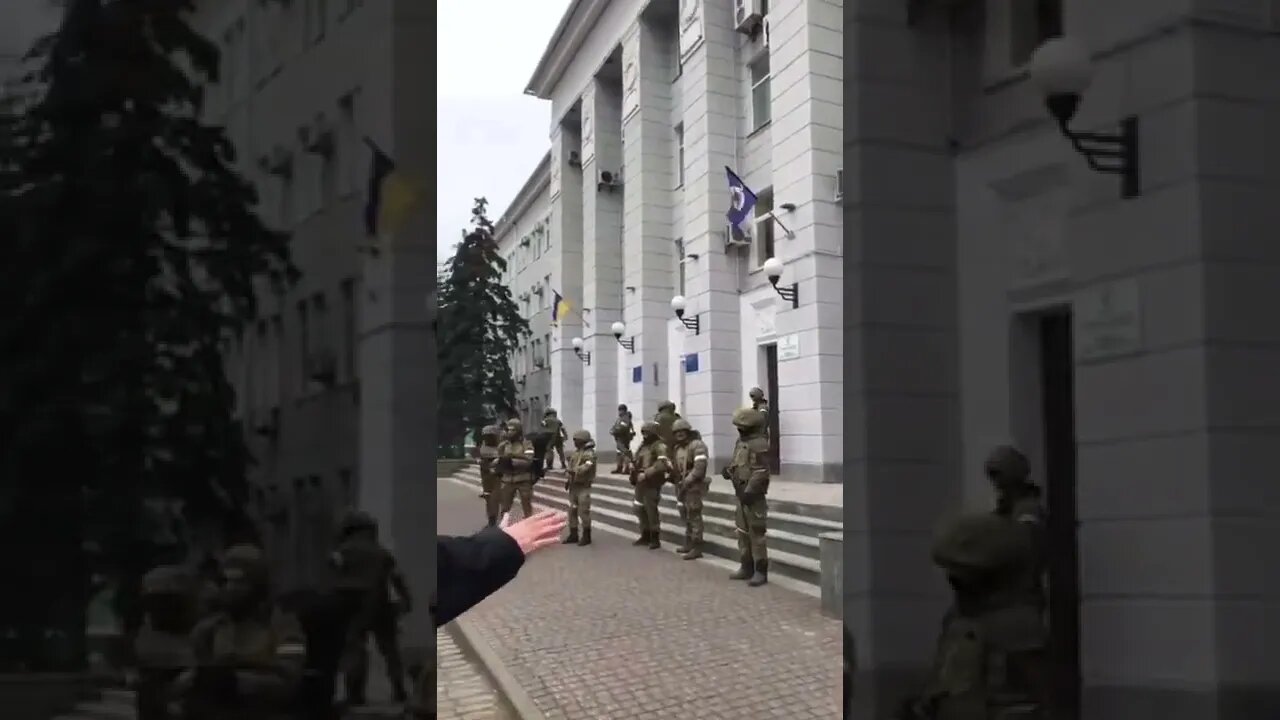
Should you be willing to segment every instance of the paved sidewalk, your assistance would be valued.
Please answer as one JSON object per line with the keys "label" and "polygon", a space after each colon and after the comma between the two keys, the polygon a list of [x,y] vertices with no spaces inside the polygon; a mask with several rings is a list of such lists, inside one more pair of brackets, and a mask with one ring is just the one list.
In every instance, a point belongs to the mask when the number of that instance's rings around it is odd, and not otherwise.
{"label": "paved sidewalk", "polygon": [[439,720],[514,720],[513,716],[502,703],[497,692],[478,665],[464,653],[447,630],[441,628],[437,633],[437,651],[438,663],[436,693],[436,705]]}
{"label": "paved sidewalk", "polygon": [[[816,599],[773,585],[753,589],[727,579],[726,572],[705,563],[680,561],[669,545],[654,551],[630,546],[630,539],[597,531],[592,547],[558,547],[533,556],[516,580],[467,614],[470,625],[549,720],[626,720],[630,718],[656,718],[829,720],[841,714],[842,637],[840,623],[820,616]],[[438,531],[448,534],[470,534],[483,523],[483,509],[473,489],[442,479],[438,489]]]}

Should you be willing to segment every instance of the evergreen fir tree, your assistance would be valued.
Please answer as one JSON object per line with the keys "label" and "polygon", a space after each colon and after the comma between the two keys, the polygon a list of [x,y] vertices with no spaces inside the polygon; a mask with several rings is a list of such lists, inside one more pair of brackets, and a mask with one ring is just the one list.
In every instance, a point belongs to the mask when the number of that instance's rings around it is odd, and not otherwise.
{"label": "evergreen fir tree", "polygon": [[478,198],[472,211],[472,227],[457,246],[454,254],[446,263],[444,279],[438,291],[439,305],[437,322],[438,356],[439,439],[442,446],[451,447],[463,444],[465,437],[476,434],[482,425],[493,420],[497,413],[514,413],[516,394],[510,359],[529,332],[528,322],[521,316],[508,287],[501,282],[507,264],[499,255],[491,221],[487,217],[487,200]]}
{"label": "evergreen fir tree", "polygon": [[[282,287],[294,278],[286,235],[266,228],[256,215],[256,190],[233,168],[233,151],[223,129],[202,121],[203,87],[217,80],[218,50],[188,25],[189,0],[70,0],[57,33],[38,42],[32,53],[42,64],[42,94],[23,115],[0,126],[0,216],[10,223],[0,235],[0,392],[0,482],[5,488],[0,546],[23,548],[28,557],[3,556],[0,574],[31,592],[0,607],[0,617],[18,628],[58,627],[73,635],[83,632],[83,607],[91,574],[112,578],[131,591],[140,575],[177,548],[157,548],[151,499],[179,500],[189,523],[237,523],[246,508],[247,452],[224,362],[225,345],[257,314],[256,297],[267,285]],[[74,639],[64,659],[40,658],[34,638],[19,651],[27,667],[72,664],[84,657]]]}

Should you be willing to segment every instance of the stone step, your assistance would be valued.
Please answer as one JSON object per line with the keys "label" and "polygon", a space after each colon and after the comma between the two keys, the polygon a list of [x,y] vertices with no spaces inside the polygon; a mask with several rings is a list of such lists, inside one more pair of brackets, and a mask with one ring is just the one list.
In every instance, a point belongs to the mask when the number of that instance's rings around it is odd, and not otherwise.
{"label": "stone step", "polygon": [[[792,512],[797,508],[794,503],[780,507],[770,497],[768,523],[771,534],[775,530],[813,538],[812,546],[816,549],[818,535],[828,532],[841,532],[844,524],[809,514]],[[703,501],[704,518],[718,517],[733,521],[736,510],[736,498],[730,493],[726,494],[713,489]],[[624,498],[630,503],[634,492],[626,477],[610,474],[598,477],[593,486],[593,501],[605,495],[614,495]],[[553,471],[539,485],[539,491],[545,486],[563,487],[564,475]],[[671,486],[664,486],[662,493],[663,504],[675,509],[674,492]],[[461,471],[454,476],[466,475],[473,477],[478,483],[479,471],[473,467]],[[811,510],[816,506],[803,506]]]}
{"label": "stone step", "polygon": [[[816,591],[820,585],[820,567],[816,537],[811,546],[803,541],[810,539],[791,533],[774,533],[771,529],[769,548],[770,568],[771,572],[794,579],[812,587]],[[593,494],[592,515],[594,520],[620,529],[638,534],[638,523],[634,515],[631,497],[620,498],[615,494]],[[737,562],[739,556],[735,532],[730,520],[728,535],[724,534],[722,518],[709,518],[705,519],[707,532],[704,536],[704,553]],[[539,484],[535,497],[536,503],[567,511],[569,504],[568,497],[560,481],[550,477]],[[669,549],[683,540],[683,529],[678,523],[678,512],[665,501],[659,510],[663,513],[662,535]],[[480,483],[478,473],[464,472],[453,475],[479,491]],[[803,547],[803,552],[792,551],[787,548]]]}
{"label": "stone step", "polygon": [[[769,548],[815,559],[819,558],[819,545],[818,532],[827,532],[806,524],[803,519],[776,521],[771,511],[768,520]],[[704,534],[721,536],[732,541],[736,548],[736,523],[733,509],[718,503],[711,506],[704,502]],[[607,485],[593,486],[592,510],[605,507],[627,514],[633,513],[633,490],[628,483],[624,488]],[[664,527],[669,524],[675,529],[681,527],[678,506],[670,490],[665,488],[659,508]],[[536,493],[540,497],[552,492],[568,507],[568,499],[561,480],[550,477],[537,485]],[[469,481],[479,484],[478,473],[465,473],[454,477],[467,476]]]}

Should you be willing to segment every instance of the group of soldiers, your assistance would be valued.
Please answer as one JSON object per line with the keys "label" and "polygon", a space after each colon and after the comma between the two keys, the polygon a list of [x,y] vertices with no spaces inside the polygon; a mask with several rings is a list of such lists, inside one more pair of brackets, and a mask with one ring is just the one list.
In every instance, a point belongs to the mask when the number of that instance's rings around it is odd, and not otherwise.
{"label": "group of soldiers", "polygon": [[367,638],[372,635],[384,658],[396,702],[408,702],[397,634],[399,618],[411,610],[410,593],[391,553],[379,543],[376,522],[366,513],[351,510],[344,516],[330,564],[330,576],[323,586],[276,596],[262,549],[252,545],[236,545],[225,551],[213,575],[201,579],[183,566],[158,566],[142,579],[143,624],[136,637],[138,720],[269,720],[291,718],[322,720],[339,717],[334,698],[339,674],[344,678],[346,707],[364,705],[368,671]]}
{"label": "group of soldiers", "polygon": [[[615,474],[626,474],[634,490],[633,502],[640,534],[632,544],[658,550],[661,546],[660,498],[663,486],[673,485],[685,539],[676,551],[685,561],[703,557],[704,537],[703,502],[711,486],[708,474],[709,451],[699,432],[677,412],[675,402],[665,401],[659,404],[657,414],[639,428],[640,444],[633,453],[631,446],[636,434],[631,414],[626,405],[618,406],[618,416],[610,430],[616,446]],[[548,409],[534,438],[527,438],[520,420],[508,420],[504,426],[490,425],[483,427],[477,449],[487,520],[491,524],[511,510],[517,497],[526,516],[532,513],[533,485],[544,477],[544,463],[553,468],[557,447],[566,476],[564,487],[569,496],[568,531],[564,544],[591,545],[591,487],[598,473],[596,445],[589,431],[581,428],[572,434],[573,449],[566,460],[562,443],[570,438],[554,409]],[[751,406],[735,411],[732,421],[739,434],[730,462],[719,474],[733,485],[736,502],[735,522],[741,567],[730,577],[756,587],[767,584],[769,568],[766,540],[769,467],[768,403],[759,387],[750,391]]]}

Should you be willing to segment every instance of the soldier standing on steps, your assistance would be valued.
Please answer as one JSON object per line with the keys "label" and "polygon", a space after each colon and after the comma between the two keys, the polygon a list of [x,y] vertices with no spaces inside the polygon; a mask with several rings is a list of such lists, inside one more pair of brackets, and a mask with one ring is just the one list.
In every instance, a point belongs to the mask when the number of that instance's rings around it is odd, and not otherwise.
{"label": "soldier standing on steps", "polygon": [[533,515],[532,503],[535,451],[532,443],[524,437],[522,424],[516,419],[507,421],[505,439],[498,445],[496,467],[501,477],[499,512],[502,516],[511,511],[515,499],[518,494],[524,518]]}
{"label": "soldier standing on steps", "polygon": [[556,453],[559,457],[561,469],[566,469],[564,442],[567,438],[567,432],[558,416],[557,411],[553,408],[546,408],[542,424],[549,436],[548,449],[546,453],[546,468],[554,470]]}
{"label": "soldier standing on steps", "polygon": [[617,456],[613,473],[623,473],[632,462],[631,443],[635,435],[631,414],[625,404],[619,404],[618,409],[618,416],[610,430],[611,435],[615,441]]}
{"label": "soldier standing on steps", "polygon": [[672,469],[666,446],[659,437],[659,425],[654,422],[646,422],[641,429],[642,443],[637,451],[630,473],[630,483],[635,489],[633,505],[639,522],[640,535],[633,545],[638,546],[646,545],[651,549],[657,549],[661,546],[659,503],[660,491]]}
{"label": "soldier standing on steps", "polygon": [[748,580],[748,585],[755,587],[767,583],[768,561],[766,545],[767,502],[766,495],[770,479],[767,457],[770,446],[765,432],[766,420],[763,414],[753,408],[741,408],[734,413],[733,422],[739,433],[731,464],[720,473],[732,483],[737,501],[735,520],[741,567],[730,578],[737,580]]}
{"label": "soldier standing on steps", "polygon": [[685,525],[685,543],[676,550],[686,560],[692,560],[703,556],[703,500],[709,488],[707,474],[708,450],[700,435],[687,420],[680,418],[673,423],[675,479],[677,483],[677,498],[681,518]]}
{"label": "soldier standing on steps", "polygon": [[[592,484],[596,476],[596,467],[597,459],[594,442],[589,431],[582,429],[573,434],[574,451],[570,455],[565,488],[569,495],[568,534],[564,540],[565,544],[576,543],[580,546],[591,545],[591,523],[590,512]],[[581,525],[581,536],[579,536],[579,525]]]}
{"label": "soldier standing on steps", "polygon": [[751,407],[761,413],[765,418],[765,431],[767,436],[769,425],[768,421],[770,410],[769,403],[765,397],[764,391],[758,387],[752,387],[749,392],[749,398],[751,402]]}
{"label": "soldier standing on steps", "polygon": [[485,502],[487,525],[492,526],[497,524],[499,509],[499,494],[500,478],[495,466],[497,458],[497,449],[500,441],[501,429],[496,425],[485,425],[481,432],[480,442],[477,448],[477,454],[480,472],[482,489],[480,496]]}

